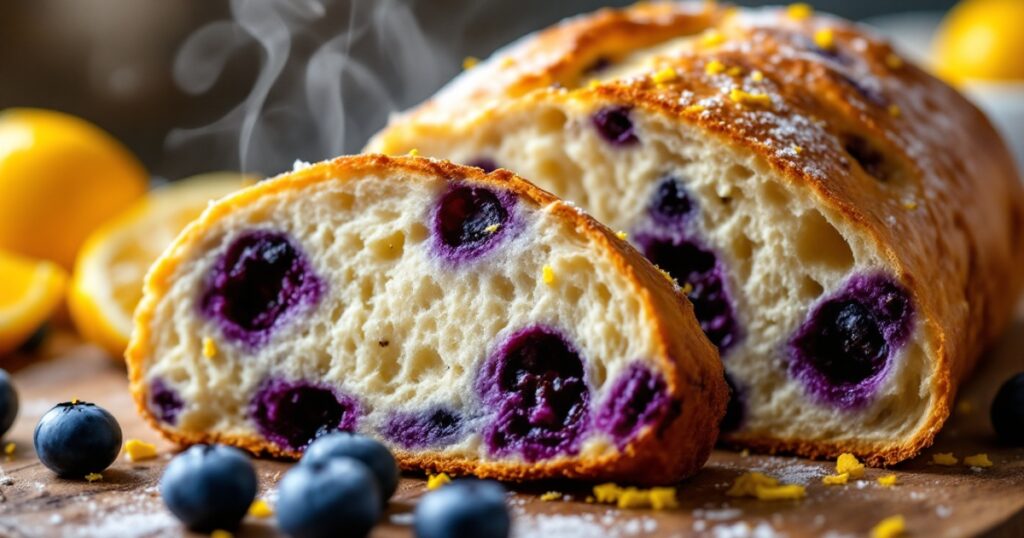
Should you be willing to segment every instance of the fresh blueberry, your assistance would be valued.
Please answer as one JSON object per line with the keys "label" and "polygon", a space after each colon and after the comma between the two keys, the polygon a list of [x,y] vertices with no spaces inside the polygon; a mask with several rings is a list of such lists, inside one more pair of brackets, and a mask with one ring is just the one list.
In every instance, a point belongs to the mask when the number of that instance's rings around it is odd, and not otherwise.
{"label": "fresh blueberry", "polygon": [[475,538],[504,538],[510,534],[511,518],[505,502],[506,493],[503,487],[496,482],[463,478],[426,494],[415,509],[414,526],[416,538],[459,538],[471,536]]}
{"label": "fresh blueberry", "polygon": [[1010,444],[1019,446],[1024,444],[1024,371],[1008,379],[1000,388],[993,402],[990,414],[993,427],[1001,439]]}
{"label": "fresh blueberry", "polygon": [[335,432],[316,439],[307,449],[301,461],[302,464],[312,464],[321,465],[333,458],[342,457],[349,457],[361,461],[372,471],[380,487],[382,501],[386,503],[398,488],[400,472],[396,460],[389,450],[380,442],[365,436],[344,432]]}
{"label": "fresh blueberry", "polygon": [[693,204],[681,180],[670,175],[662,178],[657,185],[649,203],[651,214],[655,221],[665,224],[677,223],[690,213],[693,208]]}
{"label": "fresh blueberry", "polygon": [[631,110],[625,107],[608,107],[600,110],[593,115],[591,119],[593,125],[600,135],[610,144],[614,146],[626,146],[634,144],[639,141],[632,121],[629,116]]}
{"label": "fresh blueberry", "polygon": [[339,536],[356,537],[366,536],[380,517],[382,512],[380,488],[372,470],[357,459],[340,456],[294,466],[279,483],[277,512],[280,527],[287,535],[297,538],[326,538]]}
{"label": "fresh blueberry", "polygon": [[101,472],[114,462],[120,450],[122,442],[122,431],[116,419],[104,409],[94,404],[76,401],[57,404],[41,418],[34,431],[34,446],[38,456],[44,465],[62,477],[83,477],[88,474]]}
{"label": "fresh blueberry", "polygon": [[256,495],[257,489],[257,477],[249,457],[240,450],[222,445],[196,445],[177,455],[168,465],[160,481],[159,489],[164,502],[170,511],[190,529],[203,532],[219,529],[235,529],[246,514]]}
{"label": "fresh blueberry", "polygon": [[0,368],[0,438],[11,428],[19,409],[19,403],[18,396],[8,372]]}
{"label": "fresh blueberry", "polygon": [[459,186],[448,191],[440,199],[436,210],[434,228],[443,250],[451,256],[456,253],[479,254],[501,234],[509,217],[509,213],[499,194],[488,188],[472,186]]}

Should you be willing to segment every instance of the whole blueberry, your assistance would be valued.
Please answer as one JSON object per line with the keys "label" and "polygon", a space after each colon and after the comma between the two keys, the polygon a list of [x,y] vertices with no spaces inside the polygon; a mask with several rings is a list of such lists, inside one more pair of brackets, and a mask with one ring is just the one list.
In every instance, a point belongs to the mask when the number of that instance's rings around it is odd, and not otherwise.
{"label": "whole blueberry", "polygon": [[344,432],[335,432],[317,439],[308,447],[300,463],[305,464],[321,464],[334,457],[349,457],[359,460],[371,470],[379,486],[382,502],[386,503],[397,490],[400,473],[396,460],[389,450],[380,442],[365,436]]}
{"label": "whole blueberry", "polygon": [[339,456],[326,458],[322,461],[297,465],[290,470],[279,483],[277,512],[279,527],[288,535],[296,538],[361,537],[366,536],[380,517],[382,512],[380,489],[371,469],[357,459]]}
{"label": "whole blueberry", "polygon": [[1015,445],[1024,445],[1024,371],[1009,378],[1000,388],[993,402],[990,414],[993,427],[1000,438],[1006,442]]}
{"label": "whole blueberry", "polygon": [[114,462],[120,450],[122,441],[122,431],[116,419],[104,409],[94,404],[75,400],[56,405],[41,418],[34,431],[34,446],[38,456],[44,465],[62,477],[83,477],[88,474],[101,472]]}
{"label": "whole blueberry", "polygon": [[217,529],[233,530],[245,516],[256,495],[257,489],[257,478],[249,457],[240,450],[222,445],[196,445],[174,457],[166,468],[159,484],[160,493],[168,509],[191,530],[208,532]]}
{"label": "whole blueberry", "polygon": [[504,538],[509,535],[511,520],[505,501],[506,493],[503,487],[496,482],[472,479],[465,479],[453,482],[425,495],[416,508],[414,523],[415,535],[419,538],[459,538],[469,536],[477,538]]}
{"label": "whole blueberry", "polygon": [[8,372],[0,368],[0,438],[11,428],[19,409],[19,403],[18,396]]}

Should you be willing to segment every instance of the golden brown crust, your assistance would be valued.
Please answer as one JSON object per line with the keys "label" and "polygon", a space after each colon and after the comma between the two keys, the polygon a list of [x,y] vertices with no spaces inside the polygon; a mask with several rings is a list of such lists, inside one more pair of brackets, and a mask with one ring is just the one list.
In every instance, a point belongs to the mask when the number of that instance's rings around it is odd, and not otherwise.
{"label": "golden brown crust", "polygon": [[494,184],[539,207],[549,206],[560,219],[574,224],[575,230],[609,255],[618,271],[629,281],[657,335],[658,360],[671,396],[679,401],[681,412],[658,430],[650,426],[619,452],[596,458],[562,458],[546,462],[483,462],[462,458],[399,451],[396,455],[403,468],[482,476],[506,480],[524,480],[559,477],[593,480],[617,480],[640,484],[662,484],[675,482],[698,471],[710,454],[727,401],[727,390],[717,352],[700,330],[690,304],[675,286],[628,244],[592,218],[506,170],[497,170],[489,174],[475,168],[422,158],[366,155],[334,159],[267,181],[219,201],[189,226],[151,269],[145,283],[145,295],[135,315],[135,330],[126,355],[132,392],[141,415],[167,438],[181,445],[218,442],[235,445],[255,453],[295,459],[301,455],[254,436],[233,436],[210,432],[183,432],[170,429],[153,415],[146,404],[147,396],[143,378],[149,351],[150,330],[155,305],[166,291],[177,268],[213,222],[260,197],[320,182],[344,181],[354,177],[377,177],[444,178]]}
{"label": "golden brown crust", "polygon": [[[398,119],[369,146],[383,152],[402,151],[409,143],[432,132],[467,130],[507,113],[546,103],[589,109],[615,104],[698,129],[738,152],[751,155],[855,229],[887,259],[888,269],[912,292],[932,369],[929,412],[912,437],[884,443],[822,443],[811,440],[733,436],[727,441],[756,448],[815,456],[833,456],[849,450],[876,464],[892,464],[912,457],[928,446],[947,417],[957,388],[1007,323],[1024,281],[1024,235],[1024,196],[1009,152],[984,115],[957,92],[898,56],[891,46],[861,28],[831,16],[791,19],[784,10],[739,11],[728,7],[702,8],[666,3],[581,18],[536,36],[537,47],[523,45],[510,52],[515,65],[536,65],[538,70],[512,78],[467,76],[456,93],[443,90],[435,101]],[[705,31],[667,54],[650,56],[627,77],[613,77],[593,86],[582,86],[584,64],[596,51],[621,58],[653,44]],[[629,25],[634,39],[619,38],[612,44],[582,38],[599,26],[606,32]],[[655,40],[640,38],[652,9],[676,31],[659,31]],[[540,43],[551,50],[572,50],[559,60],[531,61]],[[511,62],[499,57],[486,62],[484,69],[497,69]],[[457,96],[474,95],[475,99],[455,106]],[[535,83],[541,80],[557,82],[558,88]],[[486,91],[472,92],[473,83],[487,87]],[[872,152],[881,157],[881,163],[869,162]],[[676,76],[658,77],[665,67]],[[664,30],[663,24],[650,21],[648,25]]]}

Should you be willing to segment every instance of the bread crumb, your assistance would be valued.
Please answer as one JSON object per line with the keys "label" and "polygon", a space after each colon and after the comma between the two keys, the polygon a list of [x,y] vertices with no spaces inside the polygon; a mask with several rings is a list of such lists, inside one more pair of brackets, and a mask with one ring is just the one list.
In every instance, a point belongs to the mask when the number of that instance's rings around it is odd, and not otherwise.
{"label": "bread crumb", "polygon": [[428,475],[427,482],[427,490],[433,490],[439,488],[451,482],[451,478],[445,473],[440,473],[436,475]]}
{"label": "bread crumb", "polygon": [[723,73],[726,69],[725,65],[721,61],[714,59],[706,63],[705,68],[705,73],[709,75],[715,75]]}
{"label": "bread crumb", "polygon": [[550,265],[544,265],[542,269],[542,281],[547,285],[551,285],[555,282],[555,277],[553,269]]}
{"label": "bread crumb", "polygon": [[813,15],[814,11],[812,7],[805,3],[795,3],[789,5],[786,10],[786,15],[791,19],[797,21],[802,21],[808,19]]}
{"label": "bread crumb", "polygon": [[851,453],[843,453],[837,458],[836,467],[836,473],[848,473],[851,478],[859,479],[864,476],[865,469],[864,465]]}
{"label": "bread crumb", "polygon": [[205,358],[213,358],[217,355],[218,351],[216,344],[212,338],[208,337],[204,337],[202,343],[202,353]]}
{"label": "bread crumb", "polygon": [[555,491],[548,491],[539,497],[540,500],[546,502],[557,500],[563,497],[562,493]]}
{"label": "bread crumb", "polygon": [[274,514],[272,507],[263,499],[255,499],[248,510],[248,514],[257,518],[268,518]]}
{"label": "bread crumb", "polygon": [[901,515],[895,515],[881,520],[871,531],[871,538],[895,538],[905,533],[905,518]]}
{"label": "bread crumb", "polygon": [[733,101],[743,105],[752,106],[770,107],[773,104],[770,96],[763,93],[755,93],[747,92],[738,88],[733,88],[729,94],[729,98]]}
{"label": "bread crumb", "polygon": [[99,481],[103,479],[103,475],[100,473],[87,473],[84,478],[90,483],[97,481]]}
{"label": "bread crumb", "polygon": [[833,50],[835,47],[834,31],[830,28],[823,28],[816,31],[813,38],[816,45],[822,49],[827,50]]}
{"label": "bread crumb", "polygon": [[662,84],[673,81],[677,78],[677,73],[674,68],[670,67],[665,67],[652,75],[652,80],[657,84]]}
{"label": "bread crumb", "polygon": [[897,475],[893,474],[889,474],[879,477],[877,480],[878,484],[884,487],[890,487],[896,485],[898,480]]}
{"label": "bread crumb", "polygon": [[128,439],[124,445],[125,456],[129,461],[134,462],[151,459],[157,456],[156,445],[136,439]]}
{"label": "bread crumb", "polygon": [[886,65],[891,69],[898,69],[903,66],[903,60],[896,53],[890,53],[886,56],[885,61]]}
{"label": "bread crumb", "polygon": [[751,73],[750,77],[753,82],[761,82],[764,80],[764,76],[762,72],[759,70],[755,70]]}
{"label": "bread crumb", "polygon": [[479,59],[472,56],[468,56],[463,59],[462,66],[464,70],[468,70],[473,68],[479,64]]}
{"label": "bread crumb", "polygon": [[939,465],[948,466],[956,465],[958,463],[958,459],[951,453],[938,453],[932,455],[932,463]]}
{"label": "bread crumb", "polygon": [[974,467],[980,467],[985,468],[992,467],[993,463],[988,457],[987,453],[981,453],[974,455],[965,457],[963,461],[966,465]]}
{"label": "bread crumb", "polygon": [[845,472],[834,475],[827,475],[822,478],[822,483],[826,485],[842,485],[847,484],[850,474]]}
{"label": "bread crumb", "polygon": [[725,41],[724,35],[716,29],[712,28],[703,33],[700,39],[701,44],[709,47],[721,44]]}

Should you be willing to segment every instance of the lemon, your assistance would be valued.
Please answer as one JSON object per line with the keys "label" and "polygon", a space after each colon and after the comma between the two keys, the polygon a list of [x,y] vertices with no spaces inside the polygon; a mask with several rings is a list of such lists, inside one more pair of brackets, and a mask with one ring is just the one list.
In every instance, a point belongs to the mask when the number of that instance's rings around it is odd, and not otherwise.
{"label": "lemon", "polygon": [[200,175],[156,189],[92,233],[83,246],[75,264],[69,298],[69,308],[74,325],[85,339],[99,345],[115,357],[120,357],[127,345],[132,327],[132,314],[142,294],[143,279],[148,268],[186,225],[200,215],[211,201],[254,183],[255,179],[234,173],[223,172]]}
{"label": "lemon", "polygon": [[130,152],[104,131],[86,121],[58,112],[34,109],[10,109],[0,113],[0,247],[27,256],[53,261],[67,268],[71,267],[79,247],[91,231],[145,193],[148,181],[147,172]]}
{"label": "lemon", "polygon": [[67,274],[62,268],[52,262],[29,259],[12,253],[0,250],[0,279],[3,283],[0,287],[0,356],[15,349],[29,339],[54,312],[63,299],[67,281]]}
{"label": "lemon", "polygon": [[1021,27],[1024,22],[1024,0],[966,0],[954,7],[945,18],[936,36],[934,51],[934,62],[940,74],[949,80],[960,81],[967,79],[1012,80],[1024,80],[1024,32]]}

